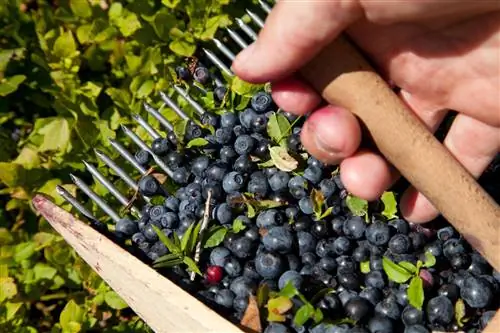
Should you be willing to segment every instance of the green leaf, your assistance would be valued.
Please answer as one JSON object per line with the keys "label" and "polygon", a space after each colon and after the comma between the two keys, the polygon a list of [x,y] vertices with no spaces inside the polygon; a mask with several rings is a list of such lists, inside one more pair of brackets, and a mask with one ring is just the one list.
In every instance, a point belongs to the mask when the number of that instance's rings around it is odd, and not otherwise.
{"label": "green leaf", "polygon": [[269,118],[267,125],[267,132],[269,136],[275,143],[280,145],[286,148],[287,144],[285,139],[290,128],[290,124],[287,118],[281,114],[273,113]]}
{"label": "green leaf", "polygon": [[192,56],[196,50],[196,45],[183,39],[176,39],[169,43],[169,46],[170,50],[179,55],[179,56],[188,57]]}
{"label": "green leaf", "polygon": [[260,308],[262,307],[268,302],[269,298],[269,294],[270,290],[268,284],[266,283],[262,283],[259,287],[256,294],[257,298],[258,307]]}
{"label": "green leaf", "polygon": [[202,224],[203,223],[197,223],[192,233],[192,235],[194,236],[190,237],[190,241],[186,250],[186,254],[189,255],[191,255],[195,251],[198,241]]}
{"label": "green leaf", "polygon": [[164,255],[160,257],[155,260],[155,264],[163,263],[164,262],[168,262],[174,260],[176,260],[180,258],[180,255],[175,253],[170,253],[165,255]]}
{"label": "green leaf", "polygon": [[202,138],[196,138],[191,140],[187,143],[186,148],[196,147],[200,147],[205,146],[209,143],[206,139]]}
{"label": "green leaf", "polygon": [[294,323],[297,327],[301,327],[310,319],[314,316],[315,312],[315,308],[310,304],[306,304],[302,306],[301,306],[295,314],[294,319]]}
{"label": "green leaf", "polygon": [[360,269],[363,274],[368,274],[370,271],[370,261],[365,261],[360,263]]}
{"label": "green leaf", "polygon": [[[182,236],[181,241],[181,249],[184,254],[188,246],[189,243],[190,245],[190,238],[192,237],[192,233],[193,229],[195,226],[194,222],[193,224],[191,224]],[[194,237],[197,237],[197,235],[194,235]]]}
{"label": "green leaf", "polygon": [[57,273],[56,269],[46,264],[39,262],[33,267],[34,277],[35,281],[41,281],[46,280],[44,281],[49,281],[53,279]]}
{"label": "green leaf", "polygon": [[173,258],[169,260],[167,260],[156,262],[155,260],[154,266],[155,268],[170,267],[176,266],[184,262],[184,257],[178,256],[177,258]]}
{"label": "green leaf", "polygon": [[311,192],[311,195],[310,195],[313,206],[313,210],[316,216],[319,217],[321,216],[322,210],[325,200],[323,193],[317,189],[313,188]]}
{"label": "green leaf", "polygon": [[256,216],[256,212],[255,209],[250,203],[246,203],[247,213],[247,217],[252,218],[254,218]]}
{"label": "green leaf", "polygon": [[207,231],[206,236],[206,240],[203,247],[206,248],[210,248],[215,247],[222,243],[228,231],[225,227],[221,226],[214,226]]}
{"label": "green leaf", "polygon": [[286,316],[282,316],[286,313],[293,307],[292,301],[288,298],[284,296],[279,296],[268,300],[267,304],[268,312],[268,321],[284,322]]}
{"label": "green leaf", "polygon": [[184,264],[185,264],[188,266],[189,270],[201,276],[202,276],[202,274],[196,263],[195,264],[194,260],[188,257],[184,257],[183,260]]}
{"label": "green leaf", "polygon": [[217,30],[220,26],[226,26],[231,22],[228,16],[229,15],[218,15],[212,17],[207,20],[206,21],[203,33],[199,36],[199,39],[204,40],[210,40],[215,37],[214,36]]}
{"label": "green leaf", "polygon": [[463,327],[465,322],[464,320],[466,312],[466,308],[463,300],[462,299],[458,299],[456,303],[454,308],[455,310],[455,318],[457,323],[459,327]]}
{"label": "green leaf", "polygon": [[428,268],[432,267],[436,264],[436,260],[435,256],[431,253],[427,251],[425,253],[425,261],[422,266]]}
{"label": "green leaf", "polygon": [[174,132],[180,144],[182,144],[184,141],[188,120],[187,120],[182,119],[178,121],[173,125],[174,127]]}
{"label": "green leaf", "polygon": [[91,9],[89,2],[88,4],[88,0],[70,0],[70,7],[72,11],[76,16],[84,18],[88,18],[92,16],[92,7]]}
{"label": "green leaf", "polygon": [[246,225],[244,224],[242,220],[238,219],[235,219],[233,222],[232,226],[232,230],[234,233],[238,233],[246,229]]}
{"label": "green leaf", "polygon": [[323,313],[320,308],[316,308],[315,313],[314,311],[313,319],[316,324],[317,324],[323,321],[324,317]]}
{"label": "green leaf", "polygon": [[75,55],[75,53],[77,50],[75,41],[73,35],[71,31],[66,31],[59,36],[56,40],[53,47],[53,52],[56,57],[63,58],[69,58]]}
{"label": "green leaf", "polygon": [[16,284],[13,278],[7,277],[0,277],[0,304],[4,301],[8,299],[10,299],[17,295],[18,291]]}
{"label": "green leaf", "polygon": [[157,226],[153,225],[152,226],[152,227],[157,234],[159,238],[171,253],[179,254],[183,252],[182,251],[181,248],[172,242]]}
{"label": "green leaf", "polygon": [[407,290],[408,300],[411,305],[416,308],[420,310],[421,310],[424,302],[424,294],[423,283],[422,279],[418,276],[414,276],[411,280],[409,286]]}
{"label": "green leaf", "polygon": [[319,217],[320,221],[322,219],[324,219],[332,214],[333,210],[333,207],[330,207],[322,213]]}
{"label": "green leaf", "polygon": [[[39,135],[42,139],[40,146],[38,148],[38,152],[59,151],[65,151],[70,141],[71,133],[71,127],[70,123],[66,118],[58,117],[52,118],[45,118],[45,124],[36,131],[35,134]],[[38,119],[35,125],[42,119]]]}
{"label": "green leaf", "polygon": [[152,80],[145,80],[147,81],[143,82],[139,89],[137,90],[136,94],[137,98],[139,98],[141,99],[146,97],[150,95],[153,91],[155,86],[155,82]]}
{"label": "green leaf", "polygon": [[270,156],[275,166],[279,169],[283,171],[289,172],[295,170],[298,166],[298,161],[289,155],[286,149],[280,146],[275,146],[273,147],[269,147]]}
{"label": "green leaf", "polygon": [[74,323],[78,324],[83,322],[84,316],[84,310],[77,304],[71,299],[65,306],[63,310],[61,311],[59,321],[63,330],[71,332],[75,332],[75,327]]}
{"label": "green leaf", "polygon": [[177,5],[182,1],[180,0],[162,0],[161,2],[167,7],[173,9],[177,7]]}
{"label": "green leaf", "polygon": [[398,265],[404,268],[408,271],[414,274],[416,273],[418,269],[417,268],[415,265],[410,262],[406,261],[402,261],[398,263]]}
{"label": "green leaf", "polygon": [[14,92],[18,89],[19,85],[25,81],[26,77],[25,75],[16,75],[9,77],[5,78],[1,81],[0,82],[0,96],[4,97]]}
{"label": "green leaf", "polygon": [[280,290],[279,295],[286,297],[290,299],[299,294],[298,290],[297,290],[293,284],[289,281],[284,287],[284,288]]}
{"label": "green leaf", "polygon": [[385,272],[390,280],[399,283],[404,283],[409,280],[412,276],[412,273],[407,270],[403,267],[393,262],[389,259],[387,257],[383,257],[383,268]]}
{"label": "green leaf", "polygon": [[19,244],[15,247],[15,251],[14,260],[19,263],[22,261],[27,259],[34,255],[36,251],[36,244],[33,242],[25,242]]}
{"label": "green leaf", "polygon": [[113,309],[117,310],[121,310],[129,307],[128,305],[116,292],[112,291],[109,291],[105,293],[104,298],[105,301],[107,305],[108,305]]}
{"label": "green leaf", "polygon": [[359,216],[365,216],[368,212],[368,202],[365,200],[357,197],[353,195],[349,194],[346,199],[346,203],[349,209],[354,215]]}
{"label": "green leaf", "polygon": [[238,77],[234,77],[234,78],[231,83],[231,90],[233,91],[239,95],[247,97],[251,97],[256,93],[262,90],[264,86],[263,84],[254,84],[244,81]]}
{"label": "green leaf", "polygon": [[393,192],[386,191],[382,194],[381,199],[384,205],[384,210],[382,211],[382,215],[389,219],[397,218],[397,201],[394,192]]}

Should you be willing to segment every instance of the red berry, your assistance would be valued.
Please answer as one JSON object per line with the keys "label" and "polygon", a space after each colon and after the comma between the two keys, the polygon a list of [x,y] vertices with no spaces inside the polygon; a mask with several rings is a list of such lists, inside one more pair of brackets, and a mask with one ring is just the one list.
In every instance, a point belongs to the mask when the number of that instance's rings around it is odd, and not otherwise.
{"label": "red berry", "polygon": [[222,280],[223,276],[223,268],[219,266],[209,266],[206,270],[206,281],[210,284],[216,284],[220,282]]}

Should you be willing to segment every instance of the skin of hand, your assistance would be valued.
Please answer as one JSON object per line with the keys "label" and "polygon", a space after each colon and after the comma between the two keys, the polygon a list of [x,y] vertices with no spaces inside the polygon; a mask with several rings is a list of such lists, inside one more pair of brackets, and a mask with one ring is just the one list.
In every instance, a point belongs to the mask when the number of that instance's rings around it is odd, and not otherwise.
{"label": "skin of hand", "polygon": [[[434,133],[450,109],[458,112],[443,144],[473,176],[478,178],[491,162],[500,149],[500,2],[483,0],[475,1],[404,0],[396,1],[354,0],[322,1],[292,1],[280,0],[272,10],[256,42],[240,53],[233,63],[232,69],[241,79],[255,83],[271,82],[273,98],[282,109],[300,115],[311,113],[304,126],[301,136],[302,144],[314,157],[331,164],[340,164],[342,181],[351,193],[368,200],[375,200],[401,176],[381,155],[360,147],[361,131],[359,123],[349,111],[334,105],[321,106],[321,97],[294,74],[338,35],[344,31],[375,65],[381,75],[401,89],[399,97]],[[428,222],[440,214],[423,195],[411,187],[404,193],[400,205],[404,217],[412,222]]]}

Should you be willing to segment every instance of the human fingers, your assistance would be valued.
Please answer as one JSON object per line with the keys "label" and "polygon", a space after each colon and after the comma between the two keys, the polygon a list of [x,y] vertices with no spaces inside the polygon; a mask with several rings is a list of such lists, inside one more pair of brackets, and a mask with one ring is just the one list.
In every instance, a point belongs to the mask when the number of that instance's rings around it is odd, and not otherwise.
{"label": "human fingers", "polygon": [[[465,114],[458,114],[445,139],[444,144],[455,158],[477,179],[488,166],[500,149],[500,129],[482,122]],[[411,222],[420,223],[428,222],[438,216],[439,212],[435,208],[424,195],[419,193],[413,186],[404,193],[401,202],[401,209],[403,216]]]}
{"label": "human fingers", "polygon": [[282,109],[297,115],[303,115],[312,111],[321,103],[321,96],[315,92],[312,88],[302,81],[294,77],[290,77],[286,79],[272,83],[272,96],[277,105]]}
{"label": "human fingers", "polygon": [[264,27],[260,32],[257,41],[238,54],[232,65],[233,71],[242,79],[250,82],[259,83],[278,80],[290,75],[310,60],[324,47],[334,39],[351,23],[361,16],[360,7],[358,1],[280,1],[275,6],[267,18]]}

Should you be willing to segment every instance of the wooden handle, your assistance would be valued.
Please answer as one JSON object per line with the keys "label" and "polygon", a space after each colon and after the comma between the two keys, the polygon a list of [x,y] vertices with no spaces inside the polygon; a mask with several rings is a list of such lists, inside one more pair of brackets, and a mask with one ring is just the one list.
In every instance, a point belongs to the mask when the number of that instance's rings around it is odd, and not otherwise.
{"label": "wooden handle", "polygon": [[175,284],[93,229],[41,195],[36,195],[33,200],[34,207],[39,211],[52,226],[101,277],[107,282],[114,291],[118,293],[133,310],[157,333],[203,333],[207,332],[220,333],[244,333],[240,329],[222,317]]}
{"label": "wooden handle", "polygon": [[470,244],[482,254],[496,270],[500,270],[500,208],[488,194],[479,186],[475,180],[456,160],[442,144],[429,132],[421,121],[404,104],[354,47],[343,37],[339,37],[302,70],[301,74],[329,103],[344,107],[354,113],[365,125],[381,153],[421,192],[430,200],[433,204],[467,240]]}

